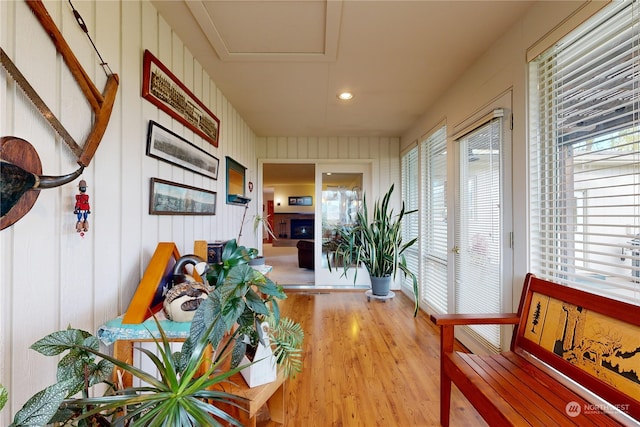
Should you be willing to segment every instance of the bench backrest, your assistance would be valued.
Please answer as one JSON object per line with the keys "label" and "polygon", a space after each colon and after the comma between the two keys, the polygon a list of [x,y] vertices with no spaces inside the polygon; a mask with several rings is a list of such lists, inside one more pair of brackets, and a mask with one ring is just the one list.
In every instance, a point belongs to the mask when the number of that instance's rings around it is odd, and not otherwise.
{"label": "bench backrest", "polygon": [[590,390],[633,418],[640,419],[640,306],[624,303],[538,278],[529,274],[526,279],[519,307],[520,320],[512,340],[512,350],[517,352],[523,349]]}

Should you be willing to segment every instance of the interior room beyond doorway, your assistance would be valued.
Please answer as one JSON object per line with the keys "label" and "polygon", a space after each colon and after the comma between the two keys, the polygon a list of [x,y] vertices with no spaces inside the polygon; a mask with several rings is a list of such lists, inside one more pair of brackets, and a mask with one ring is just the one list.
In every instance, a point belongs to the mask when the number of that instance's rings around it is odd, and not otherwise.
{"label": "interior room beyond doorway", "polygon": [[298,249],[294,246],[275,246],[268,243],[263,243],[263,254],[265,257],[265,262],[274,268],[269,274],[269,278],[277,283],[287,287],[295,286],[296,287],[311,287],[315,286],[314,271],[309,269],[299,267],[298,260]]}
{"label": "interior room beyond doorway", "polygon": [[264,235],[263,251],[265,262],[274,267],[270,277],[280,285],[314,286],[314,271],[311,266],[305,264],[300,268],[297,244],[300,240],[314,242],[315,210],[316,206],[315,193],[315,163],[265,163],[262,170],[263,178],[263,214],[268,216],[275,238]]}

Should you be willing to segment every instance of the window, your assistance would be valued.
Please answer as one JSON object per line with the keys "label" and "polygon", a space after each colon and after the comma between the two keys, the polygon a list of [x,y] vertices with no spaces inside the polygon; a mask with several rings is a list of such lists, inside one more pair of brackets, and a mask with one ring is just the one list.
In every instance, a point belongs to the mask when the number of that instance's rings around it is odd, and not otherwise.
{"label": "window", "polygon": [[422,303],[427,305],[433,311],[439,313],[448,313],[448,279],[447,275],[448,239],[446,192],[447,192],[447,151],[446,126],[442,126],[425,138],[421,144],[422,166],[422,182],[423,194],[421,214],[421,219],[424,227],[423,238],[421,242],[422,263],[421,268]]}
{"label": "window", "polygon": [[[403,223],[403,241],[407,241],[416,236],[421,235],[418,243],[405,251],[408,267],[417,274],[420,288],[421,303],[430,311],[441,313],[448,313],[447,240],[448,236],[446,195],[447,185],[447,151],[446,126],[441,126],[425,138],[421,143],[404,154],[402,158],[402,195],[406,210],[417,209],[419,213],[409,215]],[[412,283],[408,278],[402,284],[408,289],[412,289]]]}
{"label": "window", "polygon": [[530,190],[531,270],[540,276],[592,292],[640,304],[640,37],[639,4],[638,0],[627,2],[614,2],[589,21],[530,63],[530,143]]}
{"label": "window", "polygon": [[[458,165],[457,202],[455,212],[455,313],[504,313],[503,306],[505,283],[510,283],[503,275],[505,267],[511,267],[503,254],[511,249],[505,247],[507,233],[510,229],[507,223],[509,210],[505,194],[511,194],[508,190],[511,176],[508,160],[510,156],[509,139],[505,129],[504,109],[496,109],[476,123],[477,127],[456,139],[459,154]],[[502,351],[503,338],[500,325],[472,325],[462,328],[484,347],[496,352]]]}
{"label": "window", "polygon": [[[405,205],[405,210],[410,211],[417,210],[419,206],[419,197],[418,148],[414,147],[402,156],[402,162],[401,166],[402,172],[402,200]],[[404,217],[402,223],[402,238],[403,242],[407,242],[414,238],[419,236],[419,214],[416,212]],[[418,244],[413,245],[404,252],[408,269],[416,274],[416,276],[419,280],[419,241]],[[403,284],[409,291],[413,292],[413,282],[411,278],[404,277]]]}

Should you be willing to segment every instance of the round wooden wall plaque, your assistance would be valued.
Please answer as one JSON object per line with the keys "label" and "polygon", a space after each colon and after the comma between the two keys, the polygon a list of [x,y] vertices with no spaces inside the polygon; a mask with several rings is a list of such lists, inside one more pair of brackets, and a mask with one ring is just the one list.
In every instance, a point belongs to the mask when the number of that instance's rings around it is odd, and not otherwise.
{"label": "round wooden wall plaque", "polygon": [[[42,165],[39,157],[34,147],[27,141],[23,139],[11,136],[0,137],[0,159],[10,162],[38,176],[42,175]],[[24,193],[16,204],[12,207],[10,211],[0,219],[0,230],[9,227],[19,220],[31,210],[39,196],[40,190],[36,189],[32,189]]]}

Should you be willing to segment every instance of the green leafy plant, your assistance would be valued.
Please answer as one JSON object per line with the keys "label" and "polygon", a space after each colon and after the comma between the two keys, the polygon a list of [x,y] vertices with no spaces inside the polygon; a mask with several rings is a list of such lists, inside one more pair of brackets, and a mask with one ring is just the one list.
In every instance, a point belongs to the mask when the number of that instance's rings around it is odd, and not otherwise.
{"label": "green leafy plant", "polygon": [[[213,388],[239,371],[241,367],[219,372],[219,366],[229,354],[218,356],[216,363],[210,363],[203,375],[197,376],[198,369],[206,360],[207,340],[203,338],[194,344],[187,358],[179,352],[171,353],[170,343],[160,325],[156,321],[160,336],[155,341],[159,356],[146,349],[138,349],[150,359],[159,373],[160,378],[99,351],[97,339],[87,332],[75,329],[69,329],[51,334],[35,343],[32,348],[45,355],[55,356],[68,351],[58,364],[58,382],[33,396],[15,416],[11,427],[43,425],[56,422],[64,425],[95,426],[210,426],[223,426],[215,417],[236,426],[242,426],[239,422],[218,407],[216,403],[235,405],[241,398]],[[140,386],[116,390],[108,380],[114,365],[146,383]],[[88,386],[104,381],[110,386],[106,394],[100,397],[88,397]],[[83,397],[73,398],[79,387]],[[214,329],[218,322],[214,320],[207,329]],[[102,359],[95,364],[95,357]]]}
{"label": "green leafy plant", "polygon": [[[334,258],[340,259],[344,275],[351,267],[363,265],[372,277],[380,277],[391,276],[395,278],[398,270],[402,271],[406,276],[412,279],[415,298],[414,316],[417,315],[419,307],[419,292],[416,275],[407,267],[404,252],[417,242],[417,237],[403,243],[402,234],[402,221],[406,215],[416,212],[416,210],[406,211],[404,202],[399,213],[395,215],[389,205],[394,186],[393,184],[381,200],[375,200],[372,219],[369,218],[365,194],[362,208],[357,212],[356,223],[353,227],[340,227],[335,231],[336,235],[334,242]],[[331,261],[328,266],[331,270]],[[356,269],[354,280],[357,275]]]}
{"label": "green leafy plant", "polygon": [[191,326],[190,335],[185,344],[187,352],[191,345],[191,341],[200,339],[204,330],[213,318],[220,316],[223,322],[219,327],[212,330],[207,338],[213,347],[217,348],[225,334],[229,334],[233,338],[226,343],[233,347],[231,365],[233,367],[240,363],[249,343],[245,337],[256,339],[259,325],[265,321],[270,323],[270,341],[278,362],[282,365],[286,376],[293,376],[302,369],[302,346],[304,334],[300,325],[287,318],[281,319],[278,301],[287,298],[284,289],[266,276],[247,265],[253,252],[231,240],[224,247],[221,264],[211,265],[205,275],[206,279],[214,288],[208,299],[201,303],[194,316]]}
{"label": "green leafy plant", "polygon": [[[277,239],[271,225],[268,220],[269,215],[265,216],[256,214],[253,219],[253,231],[257,236],[258,230],[263,230],[270,236],[274,239]],[[244,227],[246,215],[249,207],[246,203],[245,206],[241,223],[237,239],[235,240],[239,243],[242,236],[242,232]]]}
{"label": "green leafy plant", "polygon": [[302,345],[304,337],[304,332],[300,324],[288,318],[281,318],[277,325],[274,318],[270,316],[269,321],[270,326],[269,331],[270,341],[274,348],[274,355],[278,364],[283,366],[285,376],[293,377],[302,370]]}
{"label": "green leafy plant", "polygon": [[[261,323],[266,320],[270,322],[270,339],[276,359],[282,365],[286,375],[293,376],[302,369],[302,344],[304,335],[301,326],[286,318],[281,319],[277,301],[286,298],[283,288],[246,264],[255,252],[231,241],[224,248],[221,264],[211,265],[204,275],[213,289],[196,311],[189,335],[180,352],[171,353],[169,342],[158,321],[159,339],[155,339],[159,356],[146,349],[137,349],[150,359],[159,373],[159,377],[100,352],[97,338],[85,331],[70,329],[53,333],[35,343],[32,348],[44,355],[55,356],[68,352],[58,363],[57,382],[33,396],[15,416],[12,427],[43,425],[56,422],[64,425],[91,426],[219,426],[217,419],[240,427],[240,423],[216,405],[222,403],[233,406],[241,398],[212,388],[249,365],[239,366],[247,347],[246,336],[254,336]],[[114,366],[144,381],[146,385],[118,390],[109,380]],[[108,387],[107,392],[101,397],[89,397],[89,389],[97,383],[105,383]],[[206,360],[205,348],[209,345],[216,349],[213,361]],[[208,368],[204,374],[196,376],[197,369],[204,363]],[[81,392],[83,397],[72,397]]]}
{"label": "green leafy plant", "polygon": [[1,384],[0,385],[0,410],[2,410],[8,400],[8,392],[6,388]]}
{"label": "green leafy plant", "polygon": [[223,286],[231,270],[240,265],[247,265],[249,261],[257,256],[258,252],[256,248],[248,248],[238,245],[236,240],[230,240],[225,243],[220,262],[216,264],[209,264],[205,273],[205,277],[209,285],[215,288]]}

